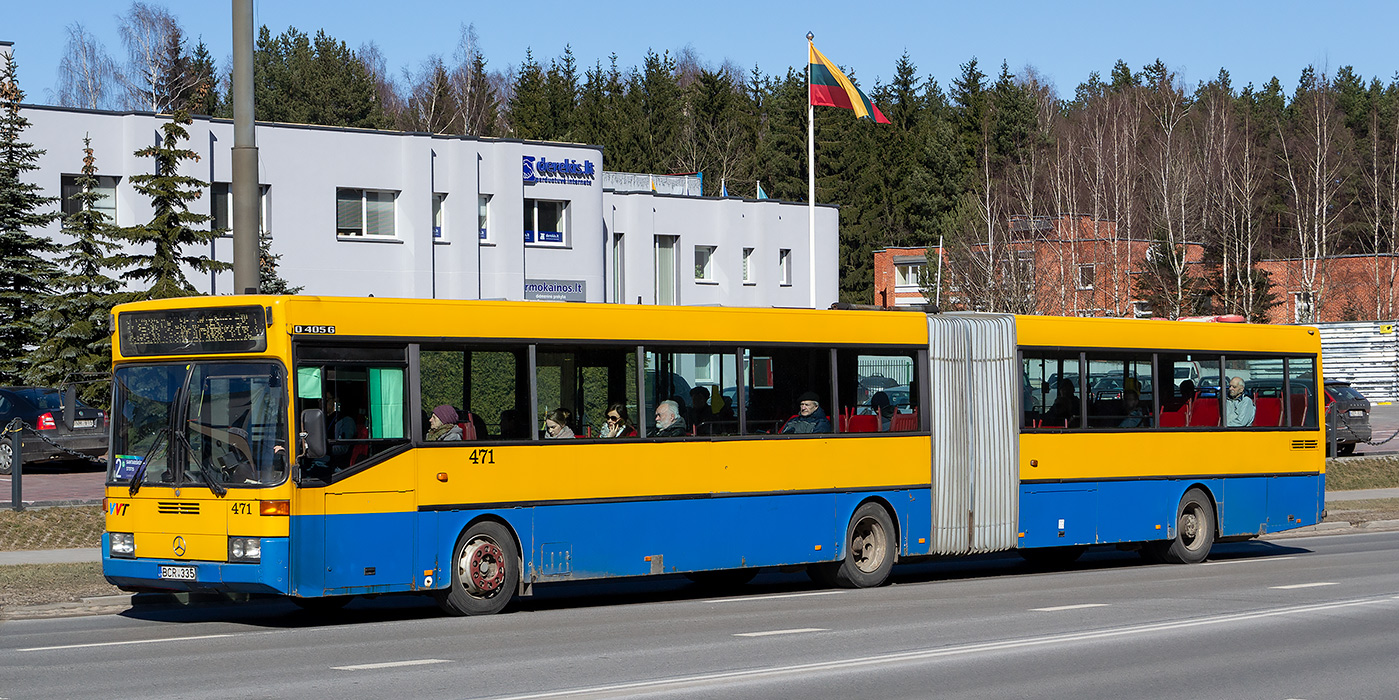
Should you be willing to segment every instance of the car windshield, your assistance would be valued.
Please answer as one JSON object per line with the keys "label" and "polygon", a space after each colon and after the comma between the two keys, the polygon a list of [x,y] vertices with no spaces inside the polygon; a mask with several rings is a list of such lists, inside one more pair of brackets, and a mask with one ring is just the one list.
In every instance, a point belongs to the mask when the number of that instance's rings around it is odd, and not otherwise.
{"label": "car windshield", "polygon": [[272,485],[286,479],[286,395],[282,369],[275,364],[226,362],[121,367],[114,373],[113,436],[109,481],[129,482],[134,475],[141,474],[143,484],[214,484],[233,486]]}

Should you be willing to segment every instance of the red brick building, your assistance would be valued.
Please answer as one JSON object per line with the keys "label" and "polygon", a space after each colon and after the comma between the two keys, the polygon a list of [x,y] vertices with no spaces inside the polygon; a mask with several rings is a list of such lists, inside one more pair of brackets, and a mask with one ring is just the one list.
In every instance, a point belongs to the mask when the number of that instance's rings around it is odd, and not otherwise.
{"label": "red brick building", "polygon": [[[1313,263],[1314,268],[1305,261],[1297,259],[1266,260],[1259,263],[1257,267],[1271,274],[1272,292],[1280,304],[1267,312],[1270,323],[1324,323],[1345,321],[1394,319],[1399,306],[1399,290],[1395,285],[1396,274],[1399,270],[1399,256],[1385,255],[1351,255],[1329,257]],[[1306,292],[1305,273],[1313,270],[1311,293]]]}
{"label": "red brick building", "polygon": [[[983,276],[991,268],[1022,295],[1024,311],[1045,315],[1084,316],[1123,316],[1146,315],[1146,311],[1134,293],[1134,280],[1151,246],[1150,240],[1120,237],[1115,222],[1098,221],[1080,213],[1041,217],[1012,217],[1009,223],[1011,240],[1005,242],[996,262],[983,260],[976,267]],[[924,296],[923,287],[936,288],[938,275],[936,260],[942,258],[940,307],[951,310],[970,310],[984,307],[976,297],[985,292],[970,287],[979,280],[960,280],[952,262],[955,253],[934,248],[890,248],[874,252],[875,304],[889,306],[930,303]],[[1199,244],[1186,244],[1186,263],[1192,265],[1201,259],[1203,250]],[[982,244],[962,253],[971,256],[985,256],[988,247]],[[998,287],[1003,293],[1007,286],[1004,282]]]}
{"label": "red brick building", "polygon": [[[1013,239],[1003,244],[997,264],[988,266],[1004,275],[1017,260],[1014,283],[1023,286],[1024,310],[1034,314],[1072,316],[1144,316],[1152,314],[1134,293],[1135,281],[1147,261],[1150,241],[1118,237],[1115,223],[1077,214],[1048,217],[1013,217],[1008,224]],[[1271,274],[1272,292],[1279,304],[1268,311],[1269,323],[1321,323],[1343,321],[1392,319],[1399,315],[1399,291],[1395,282],[1399,269],[1399,256],[1355,256],[1334,256],[1312,264],[1298,259],[1263,260],[1256,267]],[[874,251],[875,305],[892,306],[932,303],[924,297],[924,288],[935,288],[938,277],[937,260],[942,259],[940,307],[950,310],[973,310],[987,307],[978,303],[977,290],[968,290],[957,278],[952,252],[934,248],[891,248]],[[1203,246],[1194,243],[1186,245],[1187,274],[1202,275]],[[986,245],[972,247],[971,255],[985,255]],[[1305,279],[1313,269],[1310,295]],[[987,266],[984,261],[975,267],[983,273]]]}

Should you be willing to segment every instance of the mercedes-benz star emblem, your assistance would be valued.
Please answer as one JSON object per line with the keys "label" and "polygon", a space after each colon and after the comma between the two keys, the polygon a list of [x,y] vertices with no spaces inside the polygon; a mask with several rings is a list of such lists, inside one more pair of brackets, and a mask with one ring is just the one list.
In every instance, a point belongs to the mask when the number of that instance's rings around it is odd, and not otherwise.
{"label": "mercedes-benz star emblem", "polygon": [[186,551],[185,539],[181,536],[176,536],[173,541],[173,550],[176,556],[183,556]]}

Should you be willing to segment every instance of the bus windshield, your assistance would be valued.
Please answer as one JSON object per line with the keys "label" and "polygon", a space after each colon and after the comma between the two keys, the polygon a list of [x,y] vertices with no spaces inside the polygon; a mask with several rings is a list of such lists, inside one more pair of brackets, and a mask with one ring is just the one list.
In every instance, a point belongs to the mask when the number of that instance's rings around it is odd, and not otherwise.
{"label": "bus windshield", "polygon": [[287,421],[284,373],[277,364],[244,362],[198,362],[191,363],[119,367],[114,373],[113,432],[109,482],[130,482],[135,477],[139,484],[186,485],[207,485],[220,492],[224,486],[242,487],[272,485],[284,481],[287,470]]}

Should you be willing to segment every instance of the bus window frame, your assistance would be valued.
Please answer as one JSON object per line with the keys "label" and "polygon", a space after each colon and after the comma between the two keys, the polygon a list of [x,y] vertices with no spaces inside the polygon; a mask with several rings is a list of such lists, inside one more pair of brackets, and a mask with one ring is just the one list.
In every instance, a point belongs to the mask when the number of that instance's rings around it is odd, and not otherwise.
{"label": "bus window frame", "polygon": [[[289,407],[289,428],[301,426],[290,423],[301,419],[301,411],[294,406],[299,396],[299,379],[296,372],[303,366],[321,367],[323,378],[326,365],[387,366],[403,366],[405,385],[412,384],[408,378],[417,376],[410,371],[410,362],[416,357],[411,350],[416,341],[408,340],[386,341],[382,338],[347,337],[331,341],[321,338],[311,341],[294,339],[291,348],[291,368],[287,382],[292,403]],[[421,418],[411,409],[412,386],[405,386],[405,409],[408,425],[404,428],[410,431],[400,443],[369,456],[363,461],[332,473],[327,480],[306,476],[302,455],[298,449],[287,477],[300,488],[326,487],[362,472],[401,454],[407,453],[415,447],[414,435]],[[401,360],[395,361],[382,357],[353,358],[353,353],[360,351],[388,350],[402,348]],[[343,356],[306,358],[306,350],[323,349],[331,353],[342,352]],[[351,442],[372,443],[373,439],[355,439]]]}
{"label": "bus window frame", "polygon": [[[1285,396],[1290,396],[1292,360],[1310,361],[1314,382],[1320,355],[1302,351],[1198,350],[1171,348],[1103,347],[1077,347],[1042,345],[1018,345],[1016,351],[1017,362],[1023,372],[1025,352],[1046,352],[1071,353],[1077,351],[1079,358],[1080,387],[1086,380],[1086,357],[1089,352],[1128,352],[1151,353],[1153,357],[1153,409],[1156,416],[1160,417],[1160,400],[1163,390],[1157,380],[1161,375],[1161,356],[1191,355],[1212,358],[1218,362],[1220,382],[1226,373],[1225,364],[1231,355],[1252,358],[1276,358],[1284,361],[1283,390]],[[1089,429],[1082,425],[1071,428],[1036,428],[1026,424],[1024,409],[1020,410],[1019,429],[1021,434],[1095,433],[1100,434],[1125,432],[1140,433],[1259,432],[1272,432],[1276,431],[1305,432],[1321,430],[1319,426],[1293,426],[1291,401],[1284,401],[1284,426],[1253,426],[1226,428],[1223,424],[1223,387],[1214,399],[1220,403],[1220,426],[1206,426],[1161,427],[1154,421],[1154,427]],[[1080,410],[1087,411],[1086,392],[1080,391]],[[1319,391],[1314,385],[1312,391]]]}

